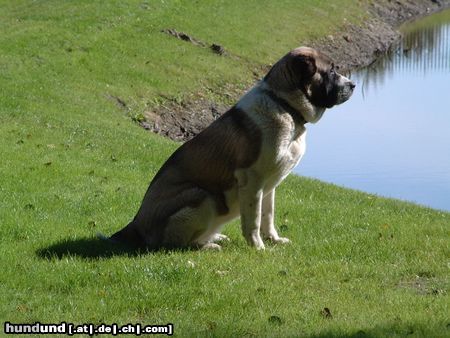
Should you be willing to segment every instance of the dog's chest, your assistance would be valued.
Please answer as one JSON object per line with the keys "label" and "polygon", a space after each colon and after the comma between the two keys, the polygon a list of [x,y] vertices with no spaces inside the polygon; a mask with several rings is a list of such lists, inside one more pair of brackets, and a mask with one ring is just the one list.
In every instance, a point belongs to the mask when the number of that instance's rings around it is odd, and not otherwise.
{"label": "dog's chest", "polygon": [[269,187],[273,187],[279,184],[292,170],[300,161],[306,150],[306,132],[304,129],[301,134],[295,137],[289,137],[277,135],[279,137],[273,137],[268,143],[275,151],[272,156],[268,156],[266,166],[267,169],[266,174],[267,183]]}
{"label": "dog's chest", "polygon": [[282,143],[278,150],[279,154],[276,162],[276,166],[278,169],[281,176],[287,175],[299,162],[304,154],[306,149],[306,131],[297,137],[289,141]]}

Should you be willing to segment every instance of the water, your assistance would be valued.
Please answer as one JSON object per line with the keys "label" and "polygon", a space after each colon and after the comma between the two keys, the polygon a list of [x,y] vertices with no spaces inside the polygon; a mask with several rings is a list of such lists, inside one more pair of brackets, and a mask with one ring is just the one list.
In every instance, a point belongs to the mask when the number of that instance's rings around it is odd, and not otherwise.
{"label": "water", "polygon": [[343,186],[381,195],[410,201],[438,209],[450,211],[450,9],[407,25],[402,28],[404,38],[399,47],[369,67],[352,74],[351,78],[358,84],[350,101],[327,111],[319,124],[308,126],[307,151],[301,163],[295,170],[298,174],[316,178]]}

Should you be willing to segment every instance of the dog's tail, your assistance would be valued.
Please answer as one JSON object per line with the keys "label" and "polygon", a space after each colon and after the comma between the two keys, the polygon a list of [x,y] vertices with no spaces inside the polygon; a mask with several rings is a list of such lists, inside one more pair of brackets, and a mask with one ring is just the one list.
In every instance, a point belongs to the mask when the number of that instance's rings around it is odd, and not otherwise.
{"label": "dog's tail", "polygon": [[142,248],[146,246],[142,236],[140,235],[135,226],[135,219],[123,228],[109,237],[106,236],[100,233],[97,233],[97,238],[101,239],[114,244],[125,244],[125,245],[137,248]]}

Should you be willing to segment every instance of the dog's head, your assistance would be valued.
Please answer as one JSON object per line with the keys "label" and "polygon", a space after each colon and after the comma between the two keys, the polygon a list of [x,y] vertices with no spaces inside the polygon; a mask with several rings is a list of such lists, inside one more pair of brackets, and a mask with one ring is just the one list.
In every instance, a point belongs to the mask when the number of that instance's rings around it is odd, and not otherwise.
{"label": "dog's head", "polygon": [[263,80],[278,94],[288,100],[290,104],[301,112],[306,121],[316,123],[321,117],[326,108],[330,108],[348,100],[352,94],[355,84],[347,78],[337,72],[335,65],[329,57],[309,47],[300,47],[293,50],[287,54],[275,64]]}

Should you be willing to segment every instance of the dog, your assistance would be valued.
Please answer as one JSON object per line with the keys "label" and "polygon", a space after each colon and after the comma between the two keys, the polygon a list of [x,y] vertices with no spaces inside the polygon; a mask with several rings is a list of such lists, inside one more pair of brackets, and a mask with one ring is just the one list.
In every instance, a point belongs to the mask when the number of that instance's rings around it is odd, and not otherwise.
{"label": "dog", "polygon": [[111,236],[110,241],[123,243],[136,247],[151,249],[170,248],[186,248],[221,249],[219,242],[228,238],[220,233],[225,224],[240,216],[243,235],[248,244],[260,250],[265,248],[264,239],[274,243],[288,243],[290,239],[279,236],[274,224],[275,189],[299,162],[305,152],[306,123],[315,123],[320,120],[326,109],[345,102],[352,95],[355,83],[338,73],[331,59],[313,48],[300,47],[291,51],[274,64],[264,78],[251,89],[230,109],[199,134],[179,147],[162,166],[150,184],[139,210],[133,220],[125,227]]}

